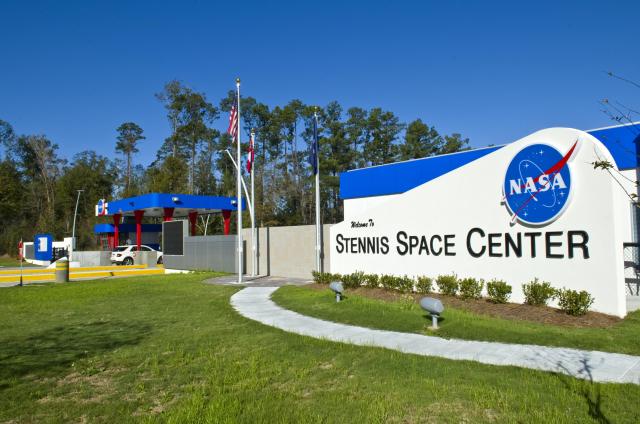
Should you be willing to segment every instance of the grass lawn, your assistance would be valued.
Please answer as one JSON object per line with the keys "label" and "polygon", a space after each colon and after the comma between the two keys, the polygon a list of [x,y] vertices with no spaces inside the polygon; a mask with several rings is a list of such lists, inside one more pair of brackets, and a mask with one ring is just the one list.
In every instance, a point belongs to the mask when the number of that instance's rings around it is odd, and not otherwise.
{"label": "grass lawn", "polygon": [[[640,385],[592,384],[560,375],[523,369],[415,356],[382,349],[352,346],[293,335],[240,317],[228,304],[235,287],[202,285],[204,274],[143,277],[52,285],[35,285],[0,290],[0,422],[174,422],[291,422],[302,423],[325,422],[542,422],[637,422],[640,418]],[[283,294],[297,293],[287,289]]]}
{"label": "grass lawn", "polygon": [[[21,262],[17,259],[12,257],[4,256],[0,256],[0,267],[19,267]],[[34,265],[25,261],[23,263],[24,268],[25,267],[34,266]]]}
{"label": "grass lawn", "polygon": [[285,308],[307,315],[334,321],[373,328],[434,335],[449,338],[569,347],[640,355],[640,310],[629,314],[623,321],[608,328],[569,328],[522,321],[496,318],[458,309],[448,308],[445,301],[445,311],[439,324],[441,328],[435,333],[426,329],[432,322],[418,304],[412,301],[401,301],[389,302],[346,293],[346,299],[339,303],[335,303],[335,295],[328,289],[320,291],[302,287],[283,287],[274,293],[273,300]]}

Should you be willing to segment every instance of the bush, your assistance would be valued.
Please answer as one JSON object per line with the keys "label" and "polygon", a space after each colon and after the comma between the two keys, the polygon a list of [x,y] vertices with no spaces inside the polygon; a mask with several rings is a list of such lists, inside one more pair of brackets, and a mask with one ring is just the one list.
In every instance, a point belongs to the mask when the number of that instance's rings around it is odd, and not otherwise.
{"label": "bush", "polygon": [[379,281],[381,286],[385,289],[389,290],[393,290],[395,286],[395,279],[397,278],[391,275],[384,274],[380,276]]}
{"label": "bush", "polygon": [[328,284],[332,281],[333,275],[329,273],[323,273],[315,271],[312,271],[312,274],[314,282],[318,284]]}
{"label": "bush", "polygon": [[459,281],[459,288],[460,294],[463,299],[481,299],[482,289],[484,285],[484,280],[477,280],[474,278],[465,278]]}
{"label": "bush", "polygon": [[397,290],[403,293],[412,293],[413,291],[414,285],[414,281],[413,279],[408,277],[409,276],[404,276],[402,277],[397,277],[396,282],[396,290]]}
{"label": "bush", "polygon": [[530,305],[539,306],[546,305],[549,300],[555,297],[557,291],[547,282],[539,282],[536,277],[534,280],[528,284],[523,284],[522,287],[525,298],[525,303]]}
{"label": "bush", "polygon": [[364,276],[365,276],[364,272],[357,271],[351,274],[343,275],[341,279],[344,285],[344,288],[358,288],[363,284],[365,280]]}
{"label": "bush", "polygon": [[433,291],[433,281],[431,278],[424,276],[419,276],[418,278],[417,276],[416,288],[416,292],[424,294],[429,293]]}
{"label": "bush", "polygon": [[413,291],[414,281],[410,278],[406,276],[400,277],[384,274],[386,275],[380,275],[379,282],[382,287],[387,290],[393,290],[408,293]]}
{"label": "bush", "polygon": [[498,280],[494,280],[487,283],[487,292],[490,299],[492,301],[495,303],[501,303],[503,304],[507,302],[512,292],[512,287],[503,281]]}
{"label": "bush", "polygon": [[379,287],[379,276],[376,274],[365,274],[364,277],[366,286],[375,288]]}
{"label": "bush", "polygon": [[458,290],[459,285],[458,284],[458,277],[454,274],[449,275],[441,275],[437,277],[436,282],[438,286],[440,293],[446,295],[455,296]]}
{"label": "bush", "polygon": [[557,296],[560,308],[569,315],[578,316],[586,314],[590,307],[594,303],[594,299],[587,291],[577,291],[563,288],[563,289],[557,291]]}
{"label": "bush", "polygon": [[312,273],[313,279],[315,283],[327,285],[334,281],[342,281],[342,277],[343,278],[340,274],[322,273],[316,271],[312,271]]}

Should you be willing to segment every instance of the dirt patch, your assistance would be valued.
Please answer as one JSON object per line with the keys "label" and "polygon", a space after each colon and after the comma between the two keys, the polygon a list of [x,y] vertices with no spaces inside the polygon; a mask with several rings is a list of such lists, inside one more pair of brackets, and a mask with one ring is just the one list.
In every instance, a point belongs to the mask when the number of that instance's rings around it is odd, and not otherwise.
{"label": "dirt patch", "polygon": [[[38,400],[39,403],[52,403],[72,400],[81,404],[100,403],[113,396],[116,391],[114,387],[114,377],[127,370],[118,367],[109,369],[99,367],[102,371],[90,375],[86,375],[78,372],[73,372],[59,379],[55,379],[57,387],[68,387],[72,390],[59,397],[55,397],[50,394]],[[85,390],[81,390],[84,386]]]}
{"label": "dirt patch", "polygon": [[[473,299],[465,300],[457,297],[441,295],[436,293],[425,294],[405,294],[378,288],[370,288],[363,287],[355,289],[348,289],[346,295],[353,294],[360,296],[386,301],[400,301],[410,296],[417,302],[424,296],[434,297],[440,299],[446,307],[449,306],[453,308],[504,319],[526,321],[567,327],[584,328],[603,328],[612,326],[622,321],[620,318],[613,316],[596,312],[589,312],[583,316],[577,317],[569,315],[558,309],[544,306],[540,307],[523,304],[510,303],[504,304],[496,304],[486,299]],[[328,290],[328,286],[317,284],[305,286],[315,290]]]}

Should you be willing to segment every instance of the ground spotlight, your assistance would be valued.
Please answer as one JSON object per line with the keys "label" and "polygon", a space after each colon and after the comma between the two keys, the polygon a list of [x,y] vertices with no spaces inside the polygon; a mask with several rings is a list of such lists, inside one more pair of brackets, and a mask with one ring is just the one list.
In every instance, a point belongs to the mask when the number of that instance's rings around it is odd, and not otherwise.
{"label": "ground spotlight", "polygon": [[329,287],[336,295],[336,302],[340,302],[342,298],[344,289],[342,283],[337,281],[335,281],[330,283]]}
{"label": "ground spotlight", "polygon": [[428,328],[435,330],[438,329],[438,319],[440,315],[444,310],[444,307],[441,301],[438,299],[427,297],[425,297],[420,300],[420,306],[431,315],[432,319],[432,326]]}

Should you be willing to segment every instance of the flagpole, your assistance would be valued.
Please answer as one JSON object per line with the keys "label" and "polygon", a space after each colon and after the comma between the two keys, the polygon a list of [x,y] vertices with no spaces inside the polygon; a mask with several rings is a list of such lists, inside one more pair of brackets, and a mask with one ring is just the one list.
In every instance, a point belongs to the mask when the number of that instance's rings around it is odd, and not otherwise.
{"label": "flagpole", "polygon": [[316,266],[317,272],[322,272],[321,255],[321,238],[320,215],[320,180],[319,157],[319,145],[317,135],[318,120],[317,111],[317,106],[314,115],[315,124],[316,130],[314,135],[316,140],[314,140],[316,152],[315,163],[316,170],[315,177],[315,192],[316,214]]}
{"label": "flagpole", "polygon": [[236,78],[237,94],[237,172],[237,240],[238,284],[242,284],[243,262],[243,251],[242,228],[242,203],[241,170],[240,166],[241,160],[241,149],[240,112],[240,79]]}
{"label": "flagpole", "polygon": [[252,255],[252,276],[256,276],[257,270],[257,255],[255,219],[255,209],[254,186],[255,155],[255,131],[256,130],[252,129],[251,134],[250,144],[251,150],[251,169],[250,173],[251,183],[251,221]]}
{"label": "flagpole", "polygon": [[20,257],[20,279],[19,286],[22,287],[23,285],[23,261],[24,257],[23,252],[24,250],[22,238],[21,237],[20,244],[20,253],[19,251]]}

